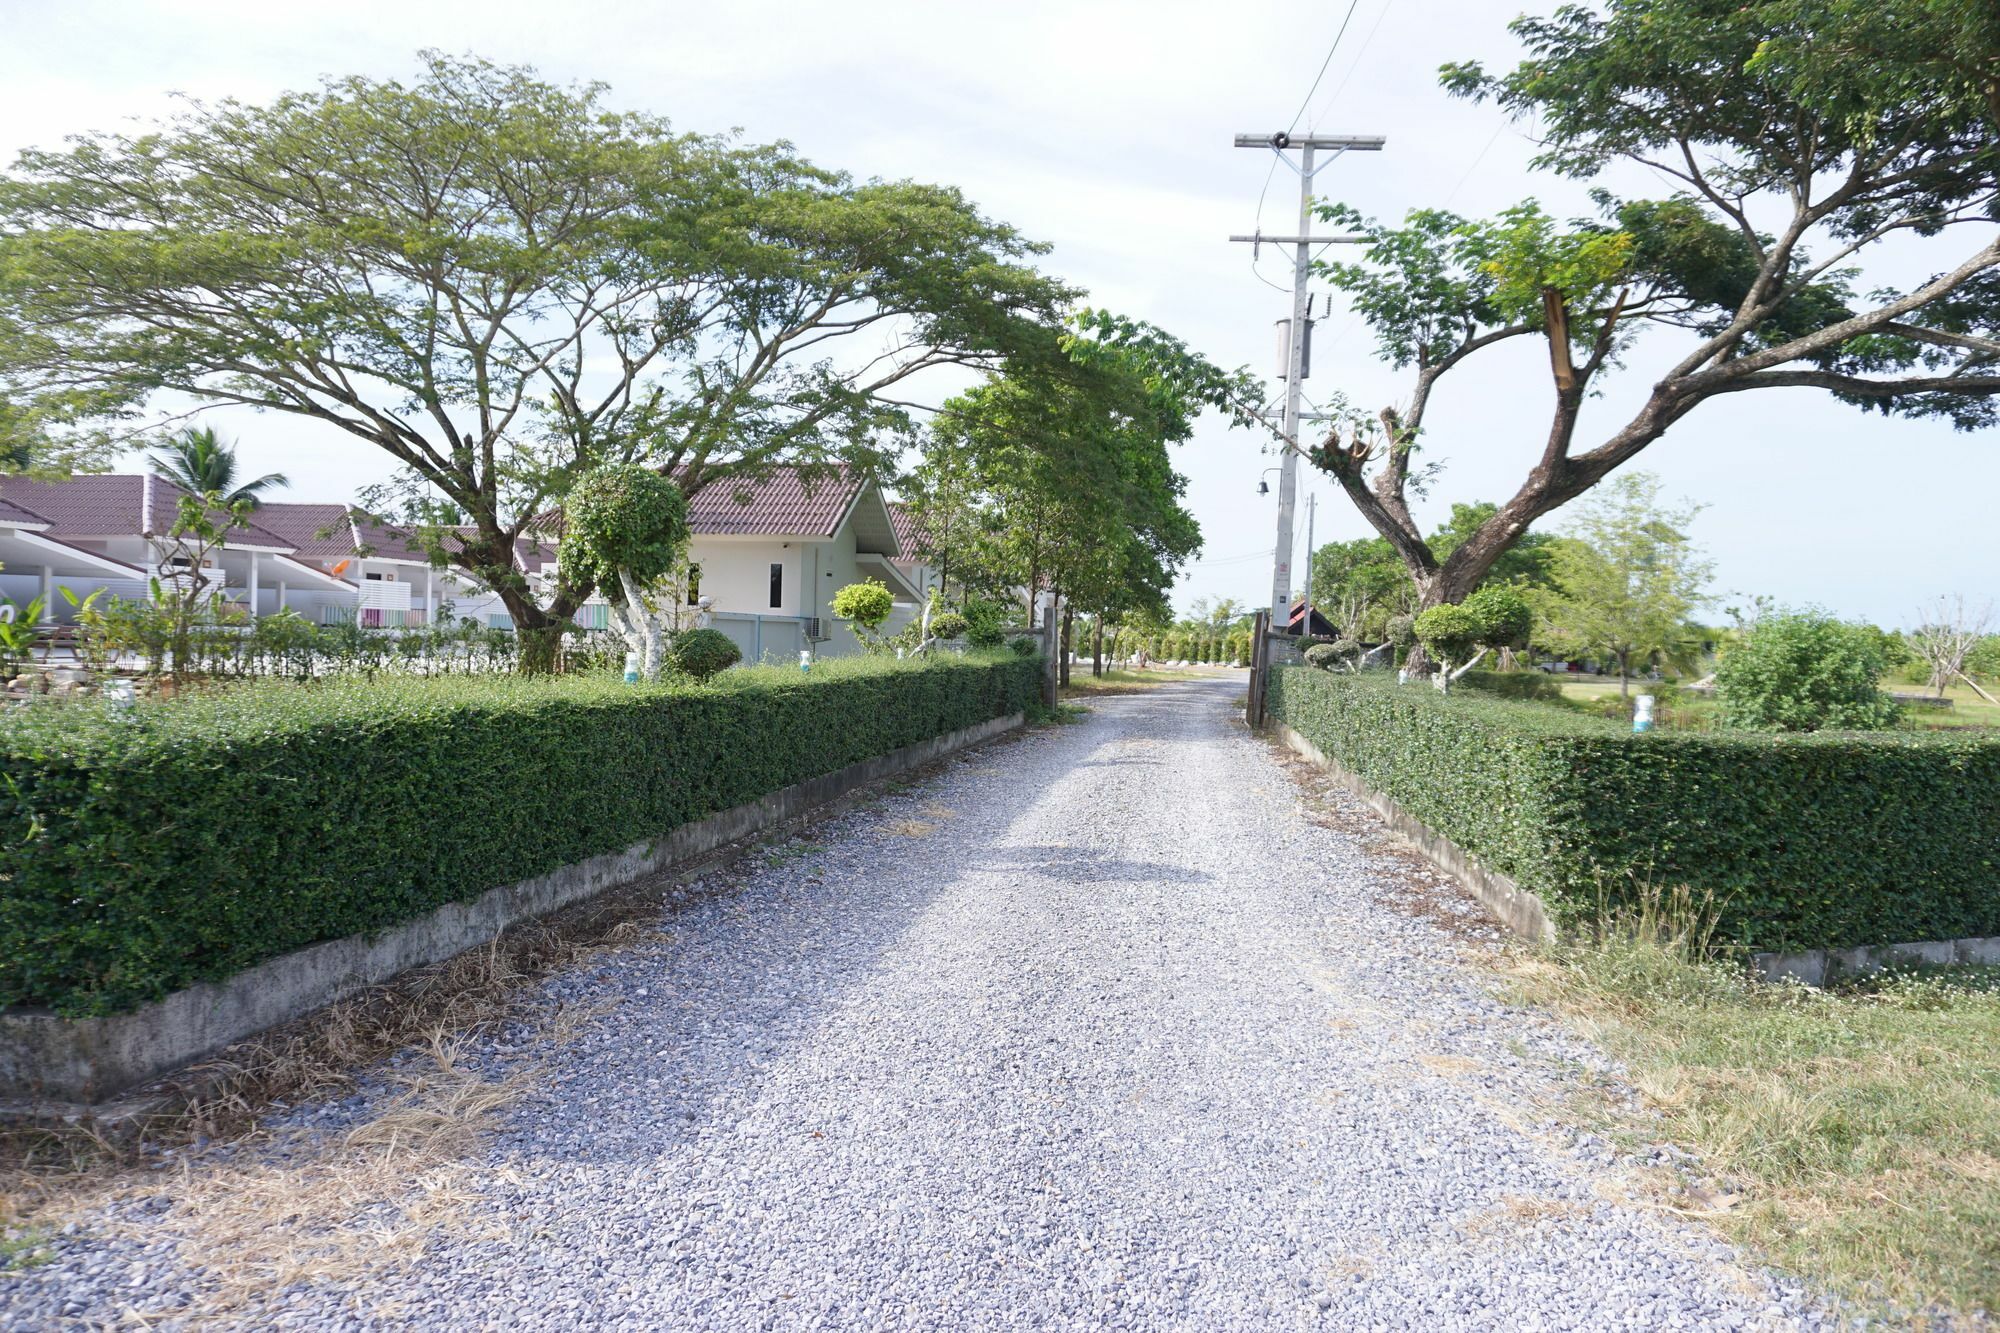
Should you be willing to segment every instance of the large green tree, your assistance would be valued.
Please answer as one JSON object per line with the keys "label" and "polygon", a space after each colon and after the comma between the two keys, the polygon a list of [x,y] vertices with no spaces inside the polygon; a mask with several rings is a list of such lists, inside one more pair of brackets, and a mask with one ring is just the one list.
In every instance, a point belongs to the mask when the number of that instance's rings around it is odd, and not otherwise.
{"label": "large green tree", "polygon": [[1164,614],[1169,590],[1182,564],[1201,547],[1199,528],[1182,503],[1187,481],[1172,468],[1168,448],[1188,438],[1194,408],[1176,387],[1145,375],[1116,355],[1053,364],[1043,372],[992,380],[948,401],[937,416],[910,488],[933,546],[946,544],[966,586],[1029,594],[1049,589],[1103,621],[1129,613]]}
{"label": "large green tree", "polygon": [[244,405],[306,417],[364,440],[401,464],[398,483],[375,502],[418,525],[437,553],[497,590],[523,633],[531,667],[552,661],[554,637],[592,588],[569,572],[544,596],[516,568],[515,543],[585,470],[630,462],[672,474],[686,493],[783,463],[874,462],[873,440],[906,422],[907,380],[942,364],[984,367],[1054,354],[1064,290],[1032,268],[1037,248],[944,186],[856,180],[802,160],[790,147],[676,132],[656,116],[612,110],[601,86],[554,86],[528,70],[431,55],[414,82],[343,79],[261,105],[192,103],[178,118],[137,134],[103,134],[22,155],[0,188],[0,428],[35,441],[193,402]]}
{"label": "large green tree", "polygon": [[1700,507],[1661,502],[1659,478],[1644,472],[1620,475],[1580,502],[1566,537],[1552,547],[1552,584],[1532,595],[1545,624],[1539,640],[1569,655],[1601,653],[1617,664],[1622,695],[1628,692],[1633,663],[1684,652],[1697,635],[1689,620],[1705,599],[1704,590],[1712,568],[1689,538],[1688,527]]}
{"label": "large green tree", "polygon": [[[1666,199],[1632,199],[1597,190],[1600,218],[1562,223],[1531,202],[1484,220],[1424,208],[1389,226],[1333,204],[1321,216],[1369,238],[1359,260],[1322,267],[1375,332],[1381,356],[1413,374],[1408,401],[1335,432],[1310,452],[1404,562],[1426,605],[1455,603],[1472,591],[1537,518],[1589,490],[1709,399],[1744,392],[1810,388],[1883,413],[1941,417],[1966,430],[1995,422],[2000,370],[2000,7],[1978,0],[1613,0],[1513,22],[1528,55],[1514,70],[1495,75],[1473,64],[1446,67],[1445,86],[1533,123],[1544,169],[1588,181],[1618,162],[1637,162],[1676,187]],[[1427,417],[1444,376],[1473,357],[1519,338],[1545,345],[1553,400],[1536,462],[1516,492],[1446,552],[1423,537],[1410,511],[1407,494],[1426,479]],[[1581,440],[1582,407],[1648,331],[1674,338],[1674,357],[1626,419]]]}

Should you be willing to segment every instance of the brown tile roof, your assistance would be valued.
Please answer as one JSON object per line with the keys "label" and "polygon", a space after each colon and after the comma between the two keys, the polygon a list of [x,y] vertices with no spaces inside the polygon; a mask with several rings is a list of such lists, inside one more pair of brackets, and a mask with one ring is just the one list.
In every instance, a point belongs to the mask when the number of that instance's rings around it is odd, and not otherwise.
{"label": "brown tile roof", "polygon": [[698,535],[832,536],[866,482],[863,474],[843,467],[811,471],[783,466],[760,478],[725,478],[708,484],[688,501],[690,529]]}
{"label": "brown tile roof", "polygon": [[258,509],[258,522],[291,543],[295,557],[308,562],[331,562],[354,556],[354,540],[346,506],[337,504],[314,504],[283,502],[267,502]]}
{"label": "brown tile roof", "polygon": [[46,528],[50,526],[49,521],[21,505],[0,498],[0,523],[28,527]]}
{"label": "brown tile roof", "polygon": [[888,501],[887,506],[895,532],[900,555],[894,563],[907,568],[923,563],[928,555],[926,534],[921,521],[910,506],[900,502]]}
{"label": "brown tile roof", "polygon": [[[171,526],[183,489],[152,475],[88,474],[53,480],[41,480],[15,476],[0,477],[0,498],[25,508],[48,520],[50,534],[62,538],[95,539],[124,536],[164,534]],[[253,519],[247,526],[230,530],[224,542],[229,545],[291,549],[291,543]]]}

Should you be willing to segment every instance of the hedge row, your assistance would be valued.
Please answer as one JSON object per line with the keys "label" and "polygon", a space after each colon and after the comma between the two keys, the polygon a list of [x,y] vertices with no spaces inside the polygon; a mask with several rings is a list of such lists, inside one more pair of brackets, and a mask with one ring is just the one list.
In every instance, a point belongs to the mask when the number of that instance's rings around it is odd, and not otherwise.
{"label": "hedge row", "polygon": [[1027,708],[1037,695],[1037,663],[1008,654],[909,664],[876,660],[819,664],[810,675],[779,669],[731,671],[709,685],[625,686],[614,678],[393,680],[312,687],[256,685],[143,707],[125,721],[87,705],[21,711],[0,724],[0,1004],[49,1006],[68,1015],[115,1013],[314,942],[382,929],[507,883],[660,836],[673,828],[894,749]]}
{"label": "hedge row", "polygon": [[1274,671],[1268,710],[1415,816],[1541,898],[1562,925],[1586,924],[1659,893],[1688,889],[1716,910],[1719,936],[1759,950],[1783,950],[2000,935],[2000,740],[1947,733],[1760,735],[1740,733],[1633,733],[1617,724],[1536,705],[1460,696],[1441,698],[1431,690],[1298,667]]}

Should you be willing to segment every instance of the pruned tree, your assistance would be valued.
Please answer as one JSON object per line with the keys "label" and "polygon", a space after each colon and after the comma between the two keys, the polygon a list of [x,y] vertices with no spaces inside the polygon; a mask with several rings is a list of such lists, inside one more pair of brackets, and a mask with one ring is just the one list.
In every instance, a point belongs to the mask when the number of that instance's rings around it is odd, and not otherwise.
{"label": "pruned tree", "polygon": [[[1918,0],[1613,0],[1602,8],[1574,4],[1511,24],[1529,54],[1514,71],[1493,76],[1474,63],[1445,67],[1445,87],[1536,123],[1542,169],[1589,180],[1619,160],[1641,164],[1679,187],[1666,199],[1626,199],[1598,189],[1599,219],[1560,223],[1532,201],[1485,220],[1424,208],[1389,226],[1333,203],[1320,216],[1369,238],[1359,261],[1321,266],[1376,334],[1380,355],[1414,375],[1407,401],[1334,431],[1310,453],[1398,554],[1427,607],[1460,602],[1540,516],[1583,494],[1707,401],[1742,392],[1810,388],[1885,414],[1940,417],[1965,430],[1994,423],[2000,373],[2000,11],[1989,5]],[[1537,461],[1515,493],[1447,553],[1420,534],[1408,497],[1430,477],[1428,419],[1443,378],[1475,357],[1521,338],[1545,345],[1553,400]],[[1677,355],[1622,424],[1580,440],[1583,406],[1649,330],[1677,338]],[[1883,249],[1900,240],[1893,267],[1929,272],[1911,285],[1890,285]]]}
{"label": "pruned tree", "polygon": [[1948,597],[1942,596],[1920,612],[1919,624],[1904,638],[1908,648],[1927,668],[1929,685],[1941,699],[1954,679],[1961,679],[1979,689],[1967,673],[1967,662],[1986,634],[1991,623],[1991,605],[1970,609],[1961,594]]}
{"label": "pruned tree", "polygon": [[1415,638],[1435,661],[1431,682],[1441,693],[1478,664],[1488,652],[1525,643],[1532,627],[1532,610],[1517,591],[1503,586],[1489,586],[1474,593],[1462,603],[1430,607],[1415,617],[1412,628]]}
{"label": "pruned tree", "polygon": [[675,132],[658,116],[612,110],[601,85],[555,86],[526,69],[429,54],[414,82],[341,79],[261,105],[194,103],[162,125],[23,154],[0,183],[0,442],[88,441],[105,423],[157,417],[165,403],[238,404],[312,419],[386,452],[402,469],[369,503],[404,520],[435,553],[499,594],[521,635],[526,670],[552,668],[559,635],[593,588],[567,574],[543,592],[518,567],[516,544],[585,471],[604,463],[636,463],[673,476],[687,493],[784,462],[810,466],[877,461],[876,438],[907,425],[911,378],[941,365],[986,368],[1056,356],[1060,309],[1072,294],[1031,267],[1037,248],[944,186],[853,179],[802,160],[789,146]]}
{"label": "pruned tree", "polygon": [[657,680],[665,663],[663,644],[677,597],[667,580],[682,565],[690,534],[684,497],[675,483],[644,467],[629,463],[602,466],[582,475],[563,501],[563,530],[558,551],[558,566],[564,577],[604,588],[613,625],[638,658],[642,679]]}

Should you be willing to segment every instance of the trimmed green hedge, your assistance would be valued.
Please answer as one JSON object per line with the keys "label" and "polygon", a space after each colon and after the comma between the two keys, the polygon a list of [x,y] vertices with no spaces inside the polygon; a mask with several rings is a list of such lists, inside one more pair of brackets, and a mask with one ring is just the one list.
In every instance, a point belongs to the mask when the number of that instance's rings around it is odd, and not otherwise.
{"label": "trimmed green hedge", "polygon": [[1946,732],[1767,735],[1736,733],[1633,733],[1619,725],[1542,706],[1473,697],[1440,698],[1432,689],[1290,667],[1274,670],[1268,705],[1270,716],[1286,723],[1418,818],[1541,898],[1561,924],[1591,923],[1607,911],[1637,905],[1647,892],[1687,888],[1711,898],[1722,938],[1765,951],[2000,935],[2000,739]]}
{"label": "trimmed green hedge", "polygon": [[709,685],[627,686],[613,678],[462,678],[240,687],[216,695],[142,706],[126,721],[85,704],[18,711],[0,723],[0,1002],[81,1015],[124,1011],[198,981],[220,979],[305,944],[382,929],[495,887],[626,847],[801,781],[1032,705],[1038,690],[1037,661],[999,654],[903,663],[878,659],[728,672]]}

